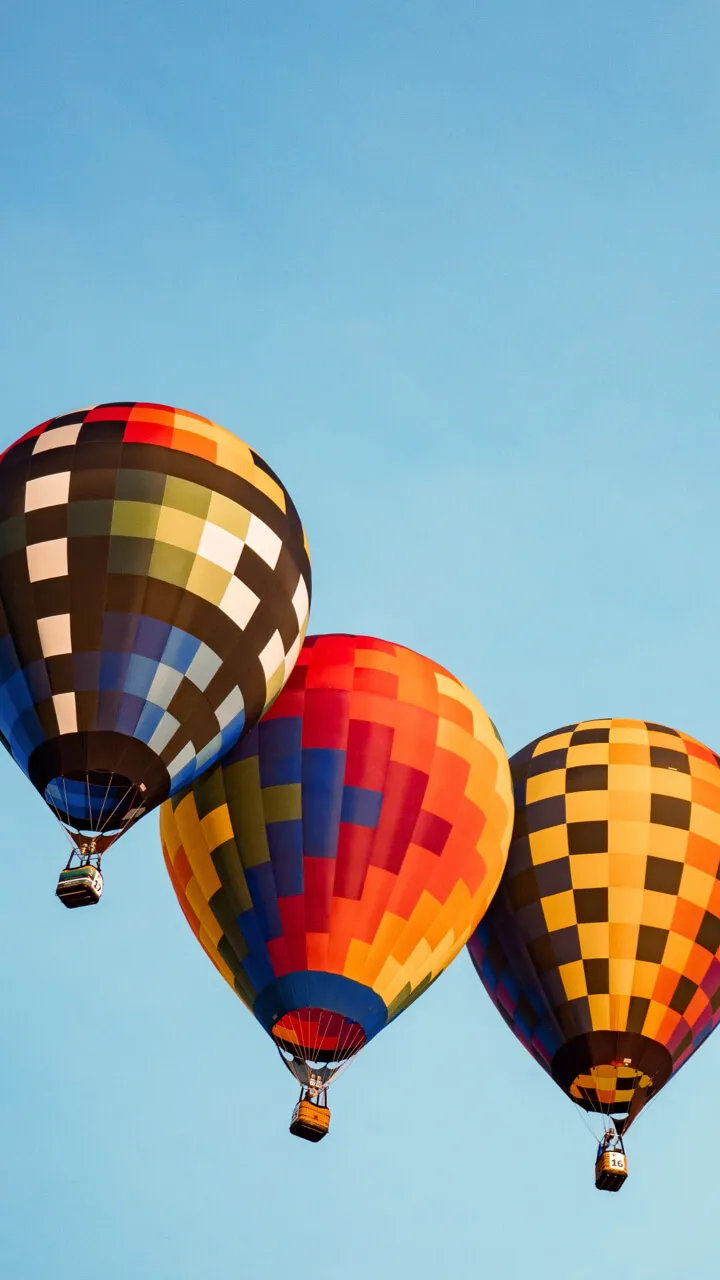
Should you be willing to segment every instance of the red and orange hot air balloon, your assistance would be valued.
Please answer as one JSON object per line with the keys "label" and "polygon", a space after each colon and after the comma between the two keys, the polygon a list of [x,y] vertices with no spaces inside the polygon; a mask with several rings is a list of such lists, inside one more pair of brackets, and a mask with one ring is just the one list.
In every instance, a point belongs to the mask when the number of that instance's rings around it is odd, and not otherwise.
{"label": "red and orange hot air balloon", "polygon": [[161,812],[161,834],[168,871],[185,916],[212,961],[272,1038],[302,1089],[291,1131],[317,1141],[328,1129],[327,1086],[359,1050],[422,992],[457,955],[481,917],[499,881],[505,861],[512,822],[511,783],[505,751],[492,723],[470,690],[437,664],[399,645],[364,637],[330,635],[307,638],[289,683],[255,730],[201,779],[166,803]]}

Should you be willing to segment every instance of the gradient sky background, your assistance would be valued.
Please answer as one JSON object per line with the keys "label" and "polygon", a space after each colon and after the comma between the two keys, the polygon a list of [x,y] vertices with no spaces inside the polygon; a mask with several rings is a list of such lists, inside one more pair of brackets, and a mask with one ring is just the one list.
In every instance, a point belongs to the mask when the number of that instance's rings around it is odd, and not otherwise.
{"label": "gradient sky background", "polygon": [[[307,525],[315,569],[312,629],[375,633],[430,654],[472,685],[512,750],[564,722],[612,714],[658,720],[720,745],[717,491],[720,462],[720,197],[717,3],[464,0],[266,0],[30,1],[4,8],[0,36],[0,446],[49,416],[109,398],[166,401],[214,418],[250,441],[283,476]],[[97,911],[66,913],[52,896],[66,841],[30,786],[6,757],[0,763],[5,868],[0,907],[0,1271],[6,1280],[265,1280],[309,1274],[315,1280],[648,1276],[658,1280],[717,1276],[720,1036],[710,1041],[638,1123],[629,1140],[630,1180],[619,1197],[599,1196],[593,1186],[594,1144],[576,1110],[514,1040],[481,990],[466,956],[363,1055],[334,1091],[332,1137],[315,1149],[286,1134],[296,1089],[266,1037],[208,963],[180,915],[162,865],[154,818],[146,819],[106,861],[106,896]]]}

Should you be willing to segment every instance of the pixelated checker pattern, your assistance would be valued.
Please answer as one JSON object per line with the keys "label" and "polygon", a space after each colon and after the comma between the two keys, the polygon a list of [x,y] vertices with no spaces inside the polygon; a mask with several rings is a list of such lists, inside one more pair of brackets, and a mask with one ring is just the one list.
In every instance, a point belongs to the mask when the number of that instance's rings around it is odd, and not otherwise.
{"label": "pixelated checker pattern", "polygon": [[[102,405],[54,418],[33,429],[0,457],[0,732],[5,746],[26,773],[34,750],[56,736],[110,730],[139,740],[161,759],[169,774],[171,792],[183,786],[227,750],[272,701],[295,663],[308,620],[311,572],[303,530],[289,495],[261,458],[234,435],[206,419],[162,405],[129,402]],[[89,818],[87,790],[58,776],[45,790],[49,804],[69,796],[72,819],[82,828]]]}
{"label": "pixelated checker pattern", "polygon": [[[675,1072],[712,1031],[720,1015],[720,767],[717,755],[691,737],[654,723],[625,719],[605,719],[568,726],[535,740],[510,760],[517,812],[507,866],[498,894],[470,942],[471,957],[487,991],[517,1037],[548,1071],[557,1050],[574,1037],[601,1030],[637,1032],[669,1050]],[[601,1064],[572,1083],[571,1097],[622,1110],[638,1084],[648,1087],[642,1073],[619,1062]]]}
{"label": "pixelated checker pattern", "polygon": [[[380,996],[390,1018],[399,1014],[447,965],[466,942],[498,884],[505,861],[512,822],[511,781],[505,753],[494,727],[475,697],[459,681],[432,662],[400,646],[365,637],[332,635],[308,638],[285,689],[255,730],[212,770],[161,808],[161,834],[167,867],[186,918],[213,962],[248,1007],[286,975],[307,972],[350,979]],[[354,1016],[335,1002],[335,1012]]]}

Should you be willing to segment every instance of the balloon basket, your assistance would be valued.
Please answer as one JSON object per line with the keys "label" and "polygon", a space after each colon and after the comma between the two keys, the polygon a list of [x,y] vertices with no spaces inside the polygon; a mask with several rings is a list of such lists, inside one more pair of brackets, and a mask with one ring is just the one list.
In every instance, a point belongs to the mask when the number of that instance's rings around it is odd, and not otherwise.
{"label": "balloon basket", "polygon": [[56,895],[65,906],[70,909],[99,903],[103,890],[103,877],[101,871],[89,862],[78,866],[64,868],[60,875],[56,891]]}
{"label": "balloon basket", "polygon": [[607,1191],[616,1192],[620,1190],[628,1176],[627,1165],[627,1160],[624,1150],[618,1148],[601,1150],[598,1154],[595,1167],[595,1183],[596,1189]]}
{"label": "balloon basket", "polygon": [[325,1105],[321,1105],[306,1098],[302,1098],[294,1109],[290,1126],[290,1133],[311,1142],[319,1142],[328,1133],[330,1122],[330,1109]]}

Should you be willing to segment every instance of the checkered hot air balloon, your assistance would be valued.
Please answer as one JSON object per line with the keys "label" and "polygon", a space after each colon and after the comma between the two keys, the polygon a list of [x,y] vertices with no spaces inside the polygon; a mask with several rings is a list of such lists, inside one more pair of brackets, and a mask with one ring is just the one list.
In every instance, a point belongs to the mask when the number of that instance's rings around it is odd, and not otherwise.
{"label": "checkered hot air balloon", "polygon": [[620,1139],[645,1104],[660,1090],[710,1034],[720,1017],[720,768],[718,755],[691,737],[655,723],[624,719],[604,719],[567,726],[536,739],[511,759],[516,808],[515,826],[506,869],[497,896],[469,943],[470,955],[487,992],[516,1036],[579,1108],[615,1119],[615,1139],[609,1126],[599,1152],[599,1185],[615,1191],[605,1178],[626,1173]]}
{"label": "checkered hot air balloon", "polygon": [[512,821],[511,784],[506,754],[491,722],[470,690],[437,664],[401,646],[365,637],[331,635],[308,638],[286,687],[259,725],[215,767],[166,803],[161,810],[161,836],[168,871],[184,914],[214,964],[268,1033],[303,1090],[291,1131],[315,1141],[327,1131],[326,1087],[368,1041],[400,1013],[445,969],[468,939],[496,888],[505,862]]}
{"label": "checkered hot air balloon", "polygon": [[282,687],[299,653],[309,611],[310,569],[302,525],[286,490],[259,455],[229,432],[202,417],[161,405],[124,402],[105,404],[52,419],[31,430],[0,457],[0,739],[70,834],[77,852],[60,881],[59,894],[69,906],[97,900],[102,884],[98,864],[103,851],[133,822],[207,769],[251,728]]}

